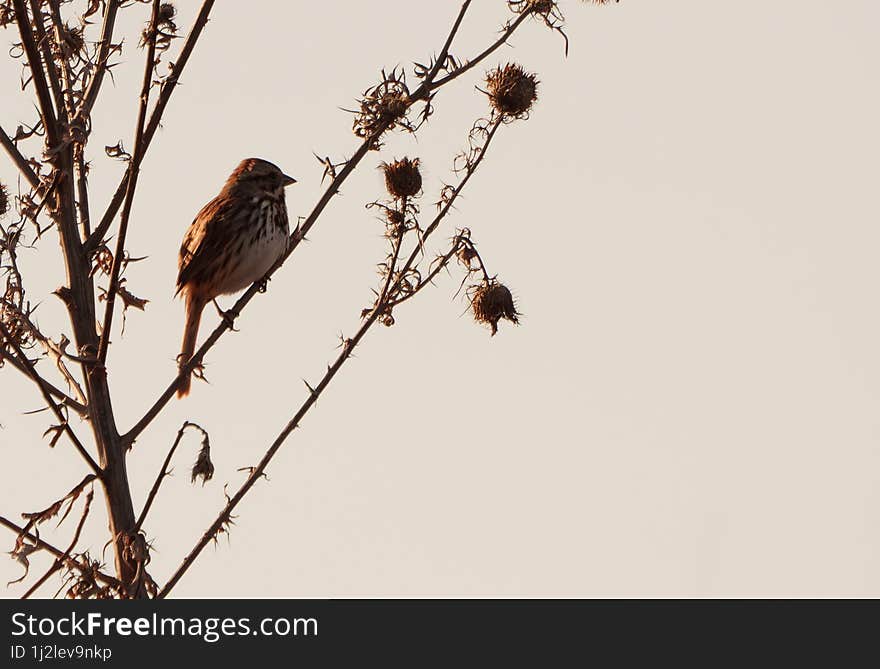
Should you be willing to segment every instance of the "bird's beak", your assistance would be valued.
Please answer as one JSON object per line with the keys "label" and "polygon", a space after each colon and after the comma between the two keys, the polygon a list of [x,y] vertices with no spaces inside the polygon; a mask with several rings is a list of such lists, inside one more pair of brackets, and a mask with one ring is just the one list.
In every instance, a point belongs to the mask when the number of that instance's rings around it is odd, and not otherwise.
{"label": "bird's beak", "polygon": [[283,175],[284,179],[283,186],[286,187],[295,183],[298,183],[296,179],[287,175]]}

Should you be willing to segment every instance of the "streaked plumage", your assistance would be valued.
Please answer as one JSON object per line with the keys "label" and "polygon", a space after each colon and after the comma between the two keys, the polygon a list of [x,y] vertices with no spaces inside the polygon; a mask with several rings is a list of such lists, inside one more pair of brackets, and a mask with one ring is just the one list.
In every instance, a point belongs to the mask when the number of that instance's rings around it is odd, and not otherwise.
{"label": "streaked plumage", "polygon": [[[219,195],[202,208],[186,232],[180,249],[177,293],[184,294],[186,309],[186,322],[179,361],[181,365],[189,361],[194,351],[201,315],[206,304],[218,296],[236,292],[263,278],[287,248],[289,229],[284,187],[296,182],[272,163],[255,157],[242,161],[229,177]],[[191,380],[188,376],[178,389],[179,398],[188,394]]]}

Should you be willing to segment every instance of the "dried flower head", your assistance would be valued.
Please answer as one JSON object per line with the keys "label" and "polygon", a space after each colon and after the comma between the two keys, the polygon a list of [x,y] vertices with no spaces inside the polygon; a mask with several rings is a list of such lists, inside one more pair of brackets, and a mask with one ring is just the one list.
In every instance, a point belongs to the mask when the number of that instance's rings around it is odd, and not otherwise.
{"label": "dried flower head", "polygon": [[212,479],[214,472],[214,466],[210,458],[210,448],[207,434],[205,434],[198,456],[191,472],[191,480],[194,484],[197,478],[201,478],[203,486],[208,481]]}
{"label": "dried flower head", "polygon": [[469,293],[474,320],[478,323],[484,323],[490,325],[493,337],[497,333],[499,320],[504,319],[517,325],[519,314],[516,308],[511,291],[505,286],[493,279],[470,287]]}
{"label": "dried flower head", "polygon": [[408,88],[405,82],[404,74],[393,71],[389,74],[382,71],[382,83],[364,92],[359,102],[360,109],[354,112],[353,132],[362,139],[373,138],[370,149],[377,150],[381,147],[380,137],[382,133],[399,125],[411,131],[415,129],[406,119],[406,114],[411,102]]}
{"label": "dried flower head", "polygon": [[520,65],[510,63],[505,66],[490,71],[487,76],[487,91],[492,107],[500,114],[507,118],[516,119],[526,117],[533,104],[537,99],[537,88],[538,82],[536,76],[525,71]]}
{"label": "dried flower head", "polygon": [[[178,28],[174,20],[177,13],[175,6],[170,2],[165,2],[160,4],[158,11],[155,29],[155,43],[158,50],[165,50],[169,48],[172,40],[177,36]],[[143,31],[141,45],[143,46],[149,43],[152,31],[149,23]]]}
{"label": "dried flower head", "polygon": [[0,217],[3,217],[9,211],[10,207],[9,197],[8,192],[7,186],[0,181]]}
{"label": "dried flower head", "polygon": [[413,197],[422,189],[422,177],[419,170],[419,158],[413,159],[405,157],[390,163],[382,163],[381,167],[384,172],[387,191],[395,198]]}
{"label": "dried flower head", "polygon": [[[70,24],[60,25],[58,32],[61,44],[56,45],[55,53],[67,61],[75,60],[83,55],[85,46],[84,31],[83,26],[71,26]],[[54,46],[55,37],[53,32],[51,38]]]}

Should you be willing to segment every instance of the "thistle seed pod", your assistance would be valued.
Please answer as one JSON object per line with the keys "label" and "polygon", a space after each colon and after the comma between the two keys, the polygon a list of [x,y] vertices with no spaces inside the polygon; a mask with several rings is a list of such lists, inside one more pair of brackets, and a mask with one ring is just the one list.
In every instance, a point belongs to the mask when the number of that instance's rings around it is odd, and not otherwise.
{"label": "thistle seed pod", "polygon": [[518,325],[519,313],[516,308],[511,292],[507,287],[494,280],[471,287],[471,308],[475,322],[490,325],[493,337],[498,331],[498,323],[502,318]]}
{"label": "thistle seed pod", "polygon": [[512,118],[522,118],[526,116],[537,98],[537,88],[538,82],[535,75],[526,72],[519,64],[509,64],[503,67],[499,67],[489,72],[486,79],[490,104],[501,115]]}
{"label": "thistle seed pod", "polygon": [[422,187],[422,179],[419,169],[419,159],[404,158],[390,163],[382,163],[387,191],[395,198],[412,197],[419,193]]}

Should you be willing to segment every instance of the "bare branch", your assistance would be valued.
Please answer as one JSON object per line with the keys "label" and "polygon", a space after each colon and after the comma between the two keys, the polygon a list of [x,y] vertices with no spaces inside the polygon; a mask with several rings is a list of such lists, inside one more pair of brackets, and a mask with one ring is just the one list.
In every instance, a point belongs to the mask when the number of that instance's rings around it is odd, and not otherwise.
{"label": "bare branch", "polygon": [[40,183],[39,178],[24,156],[20,152],[15,144],[2,127],[0,127],[0,141],[14,163],[30,185],[34,188],[38,187]]}
{"label": "bare branch", "polygon": [[446,76],[434,81],[425,81],[429,90],[434,90],[443,86],[462,75],[480,63],[499,48],[504,45],[522,23],[533,12],[527,11],[521,14],[504,28],[501,36],[491,45],[477,56],[467,62]]}
{"label": "bare branch", "polygon": [[[12,531],[18,536],[29,541],[35,546],[41,550],[45,550],[57,557],[63,556],[64,552],[22,527],[0,515],[0,524]],[[69,555],[65,560],[65,565],[69,567],[77,570],[84,574],[93,572],[78,561]],[[95,573],[98,579],[106,584],[116,588],[120,587],[120,582],[112,576],[96,571]]]}
{"label": "bare branch", "polygon": [[[50,394],[61,402],[62,405],[74,410],[83,417],[88,417],[88,408],[83,404],[69,396],[69,395],[44,379],[43,383]],[[18,370],[33,380],[33,377],[26,366],[17,358],[12,358],[6,357],[3,361],[11,364]]]}
{"label": "bare branch", "polygon": [[33,16],[32,25],[37,37],[37,44],[42,53],[44,70],[47,76],[54,100],[57,115],[66,125],[67,117],[64,96],[52,53],[50,44],[45,31],[44,18],[40,5],[40,0],[30,0]]}
{"label": "bare branch", "polygon": [[205,434],[203,429],[199,426],[189,421],[185,421],[177,434],[174,442],[165,459],[154,483],[149,493],[143,508],[135,525],[134,532],[138,532],[141,528],[153,503],[163,479],[170,474],[168,467],[173,456],[187,428],[192,427],[200,430]]}

